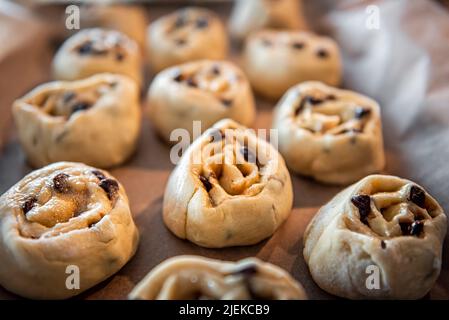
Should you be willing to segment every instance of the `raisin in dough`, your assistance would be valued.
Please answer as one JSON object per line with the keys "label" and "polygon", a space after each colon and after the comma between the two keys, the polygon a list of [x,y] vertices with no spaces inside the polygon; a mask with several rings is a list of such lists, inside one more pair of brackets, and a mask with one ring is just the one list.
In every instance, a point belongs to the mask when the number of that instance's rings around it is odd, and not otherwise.
{"label": "raisin in dough", "polygon": [[225,119],[218,122],[193,143],[185,152],[170,177],[165,192],[163,206],[163,218],[167,227],[179,238],[186,239],[200,246],[217,248],[233,246],[252,245],[272,235],[275,231],[287,218],[291,211],[293,196],[290,175],[280,154],[266,141],[256,136],[254,132],[229,119]]}
{"label": "raisin in dough", "polygon": [[124,34],[118,31],[94,28],[92,29],[85,29],[80,31],[65,41],[56,54],[53,61],[53,71],[54,77],[58,80],[76,80],[85,78],[98,73],[108,72],[126,75],[133,79],[140,85],[141,81],[141,54],[137,43]]}
{"label": "raisin in dough", "polygon": [[[447,219],[440,205],[421,187],[410,181],[393,176],[371,175],[344,190],[323,207],[313,219],[306,230],[304,238],[304,256],[314,280],[323,289],[332,294],[347,298],[358,299],[374,298],[381,299],[415,299],[423,297],[432,287],[440,272],[441,266],[442,246],[447,226]],[[379,286],[370,290],[366,287],[367,278],[373,271],[367,272],[368,265],[378,267],[380,277]]]}
{"label": "raisin in dough", "polygon": [[216,14],[207,9],[192,7],[181,9],[160,18],[155,21],[149,26],[147,38],[149,56],[150,62],[154,70],[158,71],[174,65],[200,59],[225,59],[228,48],[228,41],[225,29],[222,23]]}
{"label": "raisin in dough", "polygon": [[342,69],[339,49],[336,43],[330,38],[304,32],[264,30],[256,33],[249,37],[244,52],[244,62],[245,70],[252,85],[259,94],[269,99],[278,99],[292,86],[304,81],[313,80],[320,81],[335,86],[340,85]]}
{"label": "raisin in dough", "polygon": [[146,29],[147,23],[147,18],[143,8],[136,5],[119,5],[86,3],[80,7],[80,23],[82,28],[89,28],[98,27],[120,31],[137,42],[142,49],[145,48]]}
{"label": "raisin in dough", "polygon": [[[62,299],[77,295],[109,277],[123,267],[134,254],[138,243],[138,232],[132,218],[126,193],[123,187],[108,173],[79,163],[59,162],[30,173],[0,197],[0,284],[6,289],[24,297],[36,299]],[[65,284],[69,276],[74,274],[73,265],[78,267],[80,278],[79,289],[68,289]]]}
{"label": "raisin in dough", "polygon": [[247,126],[251,125],[255,117],[255,103],[249,83],[242,71],[232,63],[223,61],[202,60],[195,62],[188,63],[167,69],[158,74],[152,83],[148,93],[149,114],[159,135],[169,142],[172,131],[178,128],[182,128],[188,130],[192,138],[193,132],[193,121],[201,121],[202,132],[218,121],[225,118],[231,118],[242,124]]}
{"label": "raisin in dough", "polygon": [[251,33],[260,29],[272,28],[275,29],[305,29],[306,25],[303,13],[302,4],[302,0],[237,0],[232,12],[229,24],[229,28],[232,36],[239,40],[243,40]]}
{"label": "raisin in dough", "polygon": [[70,82],[58,81],[45,84],[39,86],[23,97],[15,101],[13,108],[13,116],[17,127],[20,141],[30,164],[37,168],[53,162],[65,160],[82,162],[102,168],[118,165],[127,159],[135,149],[140,127],[140,110],[138,89],[134,81],[125,76],[109,74],[99,74],[86,79]]}
{"label": "raisin in dough", "polygon": [[279,150],[284,157],[289,168],[295,172],[312,177],[319,181],[334,184],[346,184],[354,182],[369,174],[377,172],[383,169],[385,162],[379,105],[374,101],[354,92],[333,88],[317,82],[306,82],[291,88],[281,100],[276,108],[272,127],[278,130],[279,138]]}
{"label": "raisin in dough", "polygon": [[305,292],[301,285],[296,281],[284,270],[272,264],[263,262],[256,258],[249,258],[235,262],[222,261],[196,256],[179,256],[166,260],[157,266],[134,288],[129,297],[131,299],[154,300],[191,300],[195,299],[232,300],[302,300],[307,299]]}

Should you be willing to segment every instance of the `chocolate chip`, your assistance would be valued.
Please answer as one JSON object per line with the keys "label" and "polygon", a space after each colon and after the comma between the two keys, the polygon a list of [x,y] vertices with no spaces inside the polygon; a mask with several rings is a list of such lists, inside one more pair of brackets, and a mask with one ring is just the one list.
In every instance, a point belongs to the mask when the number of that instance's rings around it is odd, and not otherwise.
{"label": "chocolate chip", "polygon": [[246,161],[252,163],[257,163],[257,159],[255,155],[245,146],[246,147],[242,147],[240,151],[243,156],[245,160]]}
{"label": "chocolate chip", "polygon": [[38,200],[34,197],[29,197],[22,205],[22,207],[21,207],[25,215],[26,214],[35,206],[35,205],[37,201]]}
{"label": "chocolate chip", "polygon": [[319,58],[323,58],[323,59],[328,57],[329,56],[329,52],[327,50],[323,49],[319,49],[316,53]]}
{"label": "chocolate chip", "polygon": [[100,181],[104,179],[106,179],[106,177],[102,171],[98,170],[94,170],[90,172],[95,175]]}
{"label": "chocolate chip", "polygon": [[115,57],[117,61],[123,61],[125,57],[126,56],[122,53],[118,52],[119,53],[116,53]]}
{"label": "chocolate chip", "polygon": [[382,249],[386,249],[386,242],[383,240],[381,240],[381,247]]}
{"label": "chocolate chip", "polygon": [[93,50],[93,45],[92,41],[87,41],[81,45],[78,49],[78,53],[81,55],[90,54]]}
{"label": "chocolate chip", "polygon": [[297,116],[304,108],[307,103],[308,103],[314,106],[320,104],[325,101],[324,100],[319,98],[316,98],[312,96],[307,95],[302,98],[298,107],[295,111],[295,115]]}
{"label": "chocolate chip", "polygon": [[119,186],[116,180],[111,179],[107,178],[100,181],[99,186],[106,192],[109,199],[112,200],[118,191],[119,190]]}
{"label": "chocolate chip", "polygon": [[65,92],[62,99],[64,103],[68,103],[69,102],[74,98],[75,98],[76,94],[74,92],[70,91],[66,92]]}
{"label": "chocolate chip", "polygon": [[68,193],[70,190],[70,186],[68,182],[69,175],[64,173],[59,173],[61,174],[57,174],[53,179],[53,189],[60,193]]}
{"label": "chocolate chip", "polygon": [[197,87],[197,84],[195,80],[191,77],[189,77],[186,81],[187,85],[191,87]]}
{"label": "chocolate chip", "polygon": [[186,23],[186,20],[184,15],[182,15],[184,14],[180,15],[176,18],[174,26],[175,28],[179,28],[183,27]]}
{"label": "chocolate chip", "polygon": [[357,119],[362,119],[363,117],[367,116],[371,113],[371,109],[362,107],[359,107],[355,109],[355,113],[354,117]]}
{"label": "chocolate chip", "polygon": [[425,204],[426,196],[425,192],[420,188],[417,186],[413,186],[410,188],[410,192],[408,200],[414,203],[420,207],[423,208],[425,208]]}
{"label": "chocolate chip", "polygon": [[424,222],[420,221],[414,221],[411,226],[410,231],[410,235],[417,236],[419,236],[423,230],[424,226]]}
{"label": "chocolate chip", "polygon": [[349,129],[345,129],[337,133],[340,134],[355,134],[362,133],[362,130],[357,128],[353,128]]}
{"label": "chocolate chip", "polygon": [[181,82],[183,79],[184,78],[182,73],[180,73],[182,72],[178,70],[174,78],[172,79],[177,82]]}
{"label": "chocolate chip", "polygon": [[263,39],[261,40],[263,45],[266,46],[272,46],[272,42],[270,40],[266,39]]}
{"label": "chocolate chip", "polygon": [[326,100],[330,100],[333,101],[337,100],[337,97],[335,95],[331,94],[327,96],[326,95]]}
{"label": "chocolate chip", "polygon": [[76,103],[72,108],[72,114],[79,111],[84,111],[90,108],[91,106],[91,104],[87,102],[81,102],[83,101]]}
{"label": "chocolate chip", "polygon": [[175,42],[177,46],[182,46],[186,44],[186,40],[184,39],[176,39]]}
{"label": "chocolate chip", "polygon": [[203,29],[208,27],[209,23],[208,19],[205,17],[203,17],[196,20],[196,27],[200,29]]}
{"label": "chocolate chip", "polygon": [[403,235],[409,235],[410,233],[411,228],[411,224],[409,223],[399,223],[401,230]]}
{"label": "chocolate chip", "polygon": [[231,273],[234,275],[243,275],[247,277],[249,277],[255,275],[258,271],[257,266],[254,264],[249,264]]}
{"label": "chocolate chip", "polygon": [[362,195],[356,195],[351,198],[351,202],[352,202],[354,206],[356,206],[359,212],[360,218],[361,221],[365,224],[367,224],[367,218],[371,212],[371,200],[370,196],[361,194]]}
{"label": "chocolate chip", "polygon": [[232,105],[233,101],[232,99],[221,99],[222,104],[226,106],[226,107],[230,107]]}
{"label": "chocolate chip", "polygon": [[212,185],[207,178],[202,175],[199,175],[199,178],[202,183],[204,186],[207,192],[208,192],[212,189]]}
{"label": "chocolate chip", "polygon": [[294,42],[292,45],[293,48],[296,49],[303,49],[305,46],[306,45],[302,42]]}
{"label": "chocolate chip", "polygon": [[218,76],[219,74],[220,76],[220,69],[218,65],[214,65],[212,68],[212,70],[211,70],[213,74]]}

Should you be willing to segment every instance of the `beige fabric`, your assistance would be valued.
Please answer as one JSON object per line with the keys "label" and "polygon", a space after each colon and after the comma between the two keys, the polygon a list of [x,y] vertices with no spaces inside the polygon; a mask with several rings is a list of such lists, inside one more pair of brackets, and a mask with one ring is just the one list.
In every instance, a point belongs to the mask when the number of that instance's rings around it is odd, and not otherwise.
{"label": "beige fabric", "polygon": [[[304,235],[304,256],[314,280],[323,289],[335,295],[355,299],[377,298],[382,299],[415,299],[423,297],[433,286],[441,270],[442,247],[447,227],[447,218],[437,201],[416,184],[410,181],[392,176],[372,175],[349,187],[336,196],[320,210],[310,223]],[[379,269],[380,285],[378,289],[368,288],[366,284],[369,274],[366,269],[370,266],[375,266]],[[358,199],[359,195],[370,196],[365,208]]]}
{"label": "beige fabric", "polygon": [[318,82],[305,82],[290,89],[281,100],[275,109],[272,127],[278,130],[279,136],[279,150],[284,157],[289,168],[295,172],[312,177],[319,181],[334,184],[348,184],[356,181],[370,174],[378,172],[384,168],[385,161],[379,105],[373,100],[351,91],[334,88]]}
{"label": "beige fabric", "polygon": [[234,38],[241,40],[245,39],[251,32],[266,28],[289,29],[302,29],[306,28],[306,24],[303,13],[302,4],[302,0],[237,0],[232,11],[229,23],[229,28],[231,33]]}
{"label": "beige fabric", "polygon": [[226,31],[220,19],[214,12],[207,9],[194,7],[187,7],[173,12],[158,19],[151,24],[148,28],[147,41],[149,60],[154,71],[158,71],[174,65],[200,59],[225,59],[228,49],[228,41]]}
{"label": "beige fabric", "polygon": [[15,101],[13,108],[13,114],[22,146],[27,155],[28,161],[35,167],[43,166],[56,161],[77,161],[104,168],[120,164],[129,157],[134,150],[139,133],[140,125],[140,111],[138,89],[134,81],[125,76],[109,74],[99,74],[86,79],[70,82],[59,81],[42,84],[23,97]]}
{"label": "beige fabric", "polygon": [[259,138],[246,128],[231,120],[227,119],[220,121],[208,130],[189,147],[170,176],[164,195],[163,210],[164,223],[177,236],[205,247],[223,247],[249,245],[254,244],[272,235],[277,228],[285,221],[291,211],[293,196],[290,175],[280,154],[267,142]]}
{"label": "beige fabric", "polygon": [[141,52],[136,42],[124,34],[118,31],[98,28],[86,29],[80,31],[66,40],[57,52],[54,58],[52,67],[54,77],[58,80],[76,80],[85,78],[94,74],[108,72],[126,75],[136,81],[139,87],[142,81],[141,58]]}
{"label": "beige fabric", "polygon": [[342,75],[342,67],[339,49],[335,41],[330,38],[302,31],[286,31],[264,30],[252,34],[247,41],[244,52],[244,68],[253,87],[260,95],[272,99],[278,99],[292,86],[304,81],[313,80],[320,81],[330,85],[336,86],[340,84]]}
{"label": "beige fabric", "polygon": [[231,118],[246,126],[252,125],[255,117],[255,105],[253,95],[248,80],[242,71],[232,63],[224,61],[202,60],[176,66],[165,70],[158,74],[151,84],[147,97],[149,108],[149,114],[159,135],[169,142],[171,133],[176,129],[181,128],[188,130],[192,138],[193,134],[193,121],[201,121],[202,131],[206,130],[219,120],[226,118]]}
{"label": "beige fabric", "polygon": [[152,270],[133,290],[129,295],[129,299],[160,300],[180,300],[203,299],[226,300],[266,299],[275,300],[303,300],[307,298],[301,284],[296,281],[284,270],[274,265],[263,262],[256,258],[248,258],[234,263],[206,258],[198,256],[178,256],[166,260]]}
{"label": "beige fabric", "polygon": [[[134,254],[138,241],[138,233],[133,221],[128,203],[128,199],[124,189],[115,179],[106,172],[78,163],[59,162],[30,173],[0,197],[0,284],[5,288],[24,297],[39,299],[59,299],[74,296],[102,281],[117,272]],[[72,265],[79,267],[80,289],[68,290],[65,284],[70,272],[66,274],[66,268]]]}

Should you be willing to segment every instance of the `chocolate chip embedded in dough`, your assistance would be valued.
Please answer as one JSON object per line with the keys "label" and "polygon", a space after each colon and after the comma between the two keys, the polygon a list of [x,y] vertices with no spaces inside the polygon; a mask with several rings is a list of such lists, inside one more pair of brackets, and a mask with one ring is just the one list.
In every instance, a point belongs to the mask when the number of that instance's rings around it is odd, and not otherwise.
{"label": "chocolate chip embedded in dough", "polygon": [[175,42],[177,46],[181,46],[185,45],[187,41],[184,39],[176,39]]}
{"label": "chocolate chip embedded in dough", "polygon": [[417,236],[419,236],[423,231],[424,227],[424,223],[425,222],[417,220],[419,221],[415,221],[411,224],[410,231],[410,235]]}
{"label": "chocolate chip embedded in dough", "polygon": [[353,205],[357,207],[358,211],[359,211],[360,219],[364,224],[367,224],[367,219],[369,215],[371,212],[371,200],[370,196],[361,194],[360,195],[356,195],[351,198],[351,201]]}
{"label": "chocolate chip embedded in dough", "polygon": [[37,201],[38,200],[34,197],[30,197],[23,203],[21,207],[23,211],[24,214],[27,214],[35,205]]}
{"label": "chocolate chip embedded in dough", "polygon": [[120,62],[124,60],[125,56],[123,53],[117,52],[119,53],[116,53],[115,57],[117,61],[121,61]]}
{"label": "chocolate chip embedded in dough", "polygon": [[90,108],[91,106],[92,105],[88,102],[84,102],[83,101],[76,103],[72,108],[72,114],[79,111],[84,111]]}
{"label": "chocolate chip embedded in dough", "polygon": [[254,264],[248,264],[237,270],[231,273],[234,275],[241,275],[246,276],[246,277],[255,275],[258,271],[258,269],[256,265]]}
{"label": "chocolate chip embedded in dough", "polygon": [[174,81],[179,82],[183,81],[184,77],[181,71],[179,70],[177,70],[175,75],[173,79]]}
{"label": "chocolate chip embedded in dough", "polygon": [[387,246],[385,241],[383,240],[381,240],[381,247],[382,249],[386,249]]}
{"label": "chocolate chip embedded in dough", "polygon": [[202,175],[199,175],[199,178],[200,180],[204,186],[207,192],[209,192],[212,188],[213,186],[212,185],[207,178]]}
{"label": "chocolate chip embedded in dough", "polygon": [[76,94],[75,92],[69,91],[63,94],[62,100],[64,103],[68,103],[69,102],[73,99],[75,98]]}
{"label": "chocolate chip embedded in dough", "polygon": [[208,27],[209,23],[208,19],[205,17],[200,17],[202,18],[197,19],[195,24],[198,29],[203,29]]}
{"label": "chocolate chip embedded in dough", "polygon": [[180,16],[179,14],[175,21],[174,26],[175,28],[179,28],[183,27],[186,23],[187,21],[184,14],[181,14]]}
{"label": "chocolate chip embedded in dough", "polygon": [[355,109],[355,112],[354,117],[357,119],[361,119],[367,116],[371,113],[371,109],[362,107],[359,107]]}
{"label": "chocolate chip embedded in dough", "polygon": [[106,177],[102,171],[98,170],[94,170],[90,172],[95,175],[100,181],[104,179],[106,179]]}
{"label": "chocolate chip embedded in dough", "polygon": [[194,78],[190,77],[186,80],[187,85],[191,87],[197,87],[197,84]]}
{"label": "chocolate chip embedded in dough", "polygon": [[81,55],[89,54],[92,53],[93,49],[93,45],[92,41],[86,41],[79,47],[78,48],[78,53]]}
{"label": "chocolate chip embedded in dough", "polygon": [[246,161],[252,163],[257,163],[257,157],[245,146],[246,147],[242,147],[240,151],[243,156],[245,160]]}
{"label": "chocolate chip embedded in dough", "polygon": [[58,173],[53,179],[53,189],[59,193],[68,193],[70,190],[70,186],[68,181],[69,175],[64,173]]}
{"label": "chocolate chip embedded in dough", "polygon": [[220,67],[218,65],[214,65],[211,70],[213,72],[211,73],[218,76],[219,74],[220,76],[221,70],[220,72]]}
{"label": "chocolate chip embedded in dough", "polygon": [[304,48],[305,47],[305,43],[304,42],[300,42],[298,41],[291,44],[292,48],[297,49],[299,50]]}
{"label": "chocolate chip embedded in dough", "polygon": [[116,180],[111,179],[107,178],[109,179],[104,179],[100,181],[99,185],[106,193],[109,199],[112,200],[115,196],[119,189],[119,186]]}
{"label": "chocolate chip embedded in dough", "polygon": [[410,192],[408,200],[414,203],[420,207],[423,208],[425,207],[425,203],[426,197],[425,191],[420,188],[416,186],[413,186],[410,188]]}
{"label": "chocolate chip embedded in dough", "polygon": [[232,105],[233,101],[232,99],[221,99],[222,104],[226,106],[226,107],[230,107]]}
{"label": "chocolate chip embedded in dough", "polygon": [[325,49],[319,49],[316,53],[316,54],[319,58],[324,59],[330,56],[329,52]]}

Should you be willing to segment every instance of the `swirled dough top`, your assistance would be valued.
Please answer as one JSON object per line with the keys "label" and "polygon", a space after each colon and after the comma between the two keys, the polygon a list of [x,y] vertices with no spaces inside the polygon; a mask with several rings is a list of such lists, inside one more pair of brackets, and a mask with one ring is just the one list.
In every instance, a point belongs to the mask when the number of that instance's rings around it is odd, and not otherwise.
{"label": "swirled dough top", "polygon": [[286,272],[280,268],[271,264],[263,262],[256,258],[248,258],[235,263],[216,260],[193,256],[178,256],[165,261],[152,270],[133,290],[130,295],[130,299],[165,300],[209,299],[220,300],[264,299],[277,300],[298,299],[302,300],[307,298],[302,286],[297,282]]}
{"label": "swirled dough top", "polygon": [[5,206],[14,207],[19,230],[21,236],[33,239],[57,237],[69,232],[91,227],[101,220],[113,207],[118,196],[126,198],[117,181],[109,178],[101,171],[85,166],[72,166],[68,162],[67,165],[61,165],[49,175],[43,170],[27,176],[4,200]]}

